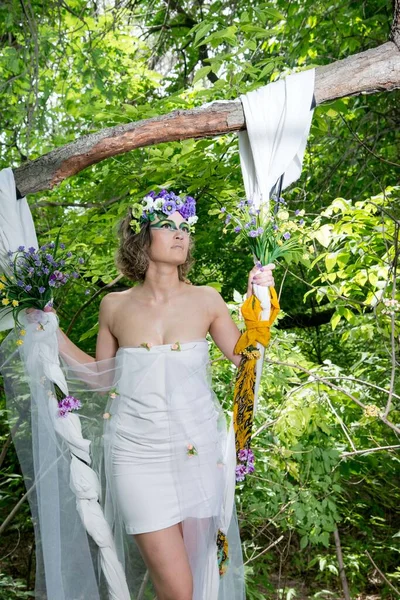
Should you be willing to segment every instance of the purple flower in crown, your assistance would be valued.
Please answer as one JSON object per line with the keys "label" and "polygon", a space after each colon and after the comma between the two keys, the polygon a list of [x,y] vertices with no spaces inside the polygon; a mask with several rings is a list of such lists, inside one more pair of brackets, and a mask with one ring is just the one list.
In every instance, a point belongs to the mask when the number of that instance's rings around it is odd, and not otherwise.
{"label": "purple flower in crown", "polygon": [[194,198],[190,196],[187,196],[184,204],[179,207],[178,211],[184,219],[195,216],[196,212],[196,202]]}
{"label": "purple flower in crown", "polygon": [[161,210],[162,210],[163,213],[168,215],[174,213],[176,210],[176,204],[174,200],[166,200],[163,205]]}

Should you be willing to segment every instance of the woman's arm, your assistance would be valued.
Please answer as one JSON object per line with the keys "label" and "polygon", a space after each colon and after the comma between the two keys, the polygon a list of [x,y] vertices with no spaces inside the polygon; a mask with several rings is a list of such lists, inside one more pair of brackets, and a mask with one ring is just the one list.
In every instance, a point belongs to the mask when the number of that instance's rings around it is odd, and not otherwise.
{"label": "woman's arm", "polygon": [[[72,362],[82,364],[94,362],[112,358],[115,356],[118,345],[117,341],[111,332],[110,327],[112,316],[112,307],[113,303],[110,294],[103,298],[100,304],[99,317],[99,328],[96,346],[96,358],[86,353],[70,340],[66,334],[59,327],[58,332],[59,352],[67,363]],[[73,360],[68,362],[68,357]]]}
{"label": "woman's arm", "polygon": [[[225,303],[220,294],[214,288],[207,288],[209,299],[211,314],[211,323],[209,329],[210,334],[216,344],[227,358],[233,362],[237,367],[240,363],[242,356],[234,354],[233,350],[239,338],[241,333],[237,326],[232,319]],[[261,268],[255,267],[250,271],[248,279],[247,297],[250,297],[252,293],[252,284],[253,282],[263,286],[274,286],[274,279],[272,275],[272,271],[275,267],[274,263]]]}

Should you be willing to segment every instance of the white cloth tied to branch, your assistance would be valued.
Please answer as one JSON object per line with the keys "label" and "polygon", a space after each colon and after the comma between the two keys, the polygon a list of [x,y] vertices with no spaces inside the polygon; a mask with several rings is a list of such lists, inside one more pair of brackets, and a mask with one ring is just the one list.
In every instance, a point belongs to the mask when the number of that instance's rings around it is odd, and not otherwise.
{"label": "white cloth tied to branch", "polygon": [[284,79],[269,84],[240,97],[245,115],[246,131],[239,132],[239,149],[242,172],[247,199],[252,199],[257,208],[262,201],[268,203],[271,192],[280,177],[284,175],[282,189],[284,189],[300,177],[305,149],[313,115],[311,108],[314,92],[315,70],[312,69],[290,75]]}

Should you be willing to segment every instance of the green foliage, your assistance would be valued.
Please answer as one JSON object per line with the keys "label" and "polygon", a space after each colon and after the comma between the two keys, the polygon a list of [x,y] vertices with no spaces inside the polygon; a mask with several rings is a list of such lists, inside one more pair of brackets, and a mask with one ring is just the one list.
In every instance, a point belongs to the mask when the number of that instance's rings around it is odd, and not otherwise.
{"label": "green foliage", "polygon": [[[276,271],[277,289],[283,284],[281,300],[282,311],[268,350],[254,430],[255,472],[240,486],[237,501],[244,550],[249,599],[292,598],[306,587],[308,597],[339,597],[340,584],[333,532],[339,530],[347,577],[354,597],[363,592],[390,599],[394,593],[368,560],[366,549],[393,586],[400,588],[398,533],[400,529],[398,494],[399,460],[395,449],[353,455],[351,451],[398,445],[398,433],[384,422],[399,423],[398,344],[398,315],[386,313],[385,298],[398,298],[399,191],[398,187],[398,92],[335,100],[315,110],[302,178],[284,196],[291,211],[305,209],[304,254],[299,264]],[[226,3],[222,0],[200,3],[163,2],[107,3],[107,11],[97,3],[72,0],[58,4],[7,0],[0,6],[0,112],[2,119],[0,166],[19,165],[92,131],[193,107],[215,100],[227,100],[298,70],[326,64],[387,41],[392,3],[382,0],[367,3],[319,0]],[[118,221],[126,214],[127,207],[153,189],[169,186],[197,197],[199,218],[195,239],[195,264],[190,276],[194,284],[211,285],[221,291],[236,319],[252,261],[245,243],[235,244],[231,231],[222,236],[217,215],[223,205],[229,210],[244,194],[235,134],[213,138],[166,143],[113,157],[85,170],[48,192],[29,198],[41,244],[53,240],[61,224],[64,240],[73,253],[89,256],[82,270],[84,284],[71,287],[56,306],[64,331],[71,325],[70,337],[85,351],[94,354],[99,301],[118,274],[114,262]],[[2,553],[4,575],[0,589],[7,598],[28,597],[22,581],[33,582],[26,541],[32,534],[28,505],[24,504],[10,525]],[[12,445],[0,467],[2,521],[25,490]],[[212,347],[214,389],[227,412],[231,409],[234,368]],[[2,395],[0,407],[0,441],[5,444],[9,434]],[[131,283],[123,279],[112,285],[114,290],[124,289]],[[388,413],[385,418],[389,388],[393,392]]]}

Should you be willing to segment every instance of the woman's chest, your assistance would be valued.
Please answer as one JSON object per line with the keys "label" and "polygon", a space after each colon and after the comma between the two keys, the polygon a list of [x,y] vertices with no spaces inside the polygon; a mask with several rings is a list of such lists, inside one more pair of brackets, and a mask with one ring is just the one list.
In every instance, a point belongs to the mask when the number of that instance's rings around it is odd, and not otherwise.
{"label": "woman's chest", "polygon": [[210,325],[210,317],[206,306],[200,302],[199,301],[170,303],[165,305],[151,306],[145,304],[133,303],[115,315],[112,334],[117,338],[119,346],[138,346],[144,343],[159,344],[172,344],[176,342],[184,342],[205,337]]}

